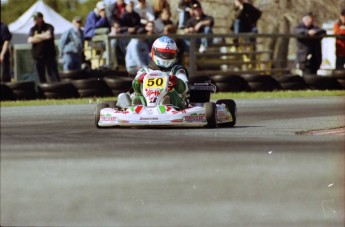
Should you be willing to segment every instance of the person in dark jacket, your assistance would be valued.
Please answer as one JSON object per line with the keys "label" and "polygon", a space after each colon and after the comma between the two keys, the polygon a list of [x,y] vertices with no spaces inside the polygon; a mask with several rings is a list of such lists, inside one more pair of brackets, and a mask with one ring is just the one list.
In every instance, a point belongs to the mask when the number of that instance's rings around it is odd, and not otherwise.
{"label": "person in dark jacket", "polygon": [[124,0],[117,0],[113,3],[108,5],[106,10],[108,21],[109,21],[111,25],[113,25],[115,21],[120,21],[120,19],[121,15],[125,12],[126,4]]}
{"label": "person in dark jacket", "polygon": [[294,28],[293,33],[304,37],[297,39],[297,60],[296,58],[297,68],[302,70],[304,74],[316,74],[321,64],[322,60],[322,50],[321,45],[322,35],[327,33],[326,31],[314,25],[314,13],[310,12],[305,14],[300,24]]}
{"label": "person in dark jacket", "polygon": [[11,81],[10,64],[10,48],[9,48],[12,37],[12,35],[9,30],[7,26],[1,22],[0,21],[1,26],[0,41],[0,52],[1,50],[0,57],[1,73],[0,77],[0,81],[3,82],[9,82]]}
{"label": "person in dark jacket", "polygon": [[106,28],[110,29],[110,24],[106,16],[105,7],[105,5],[103,1],[99,1],[97,4],[95,9],[88,14],[85,24],[84,29],[84,36],[85,40],[91,40],[92,38],[95,34],[95,30],[101,28]]}
{"label": "person in dark jacket", "polygon": [[50,82],[55,82],[60,80],[59,77],[57,64],[56,57],[56,53],[54,39],[54,27],[43,20],[43,14],[39,12],[35,12],[33,16],[35,21],[35,25],[30,29],[29,35],[28,42],[32,44],[32,55],[35,62],[36,68],[38,75],[40,83],[44,83],[47,81],[45,75],[46,69],[50,78]]}
{"label": "person in dark jacket", "polygon": [[244,2],[244,0],[235,0],[235,18],[231,26],[231,30],[232,29],[234,33],[248,33],[250,32],[257,33],[257,21],[260,19],[262,12],[251,4],[249,3]]}
{"label": "person in dark jacket", "polygon": [[191,18],[193,14],[192,7],[194,4],[198,4],[200,2],[197,0],[180,0],[177,8],[178,14],[178,28],[180,29],[184,29],[187,21]]}
{"label": "person in dark jacket", "polygon": [[134,11],[134,5],[133,1],[130,1],[126,6],[125,12],[122,14],[120,18],[121,30],[131,34],[135,34],[139,28],[143,28],[143,26],[141,24],[141,19],[139,14]]}
{"label": "person in dark jacket", "polygon": [[[214,18],[211,16],[207,15],[203,12],[202,7],[200,3],[196,3],[192,5],[193,11],[193,17],[189,19],[186,23],[186,27],[185,27],[184,31],[186,34],[191,33],[213,34],[212,30],[214,23]],[[204,38],[199,39],[201,40],[197,40],[199,45],[199,52],[204,52],[212,42],[212,39]]]}

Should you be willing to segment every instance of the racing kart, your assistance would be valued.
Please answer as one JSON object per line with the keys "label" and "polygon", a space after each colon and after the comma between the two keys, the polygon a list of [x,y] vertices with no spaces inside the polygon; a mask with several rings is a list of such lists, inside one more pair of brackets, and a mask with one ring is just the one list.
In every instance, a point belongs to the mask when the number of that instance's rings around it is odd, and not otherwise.
{"label": "racing kart", "polygon": [[96,127],[101,128],[118,126],[123,127],[135,127],[139,126],[148,127],[205,127],[209,128],[224,127],[232,127],[236,124],[237,112],[236,102],[231,99],[222,99],[215,102],[210,102],[210,94],[216,91],[216,86],[208,81],[201,83],[194,83],[189,86],[189,91],[185,99],[187,109],[181,109],[171,104],[169,94],[169,74],[159,71],[153,71],[144,77],[143,84],[142,95],[137,95],[126,93],[119,94],[117,102],[113,101],[97,104],[94,115]]}

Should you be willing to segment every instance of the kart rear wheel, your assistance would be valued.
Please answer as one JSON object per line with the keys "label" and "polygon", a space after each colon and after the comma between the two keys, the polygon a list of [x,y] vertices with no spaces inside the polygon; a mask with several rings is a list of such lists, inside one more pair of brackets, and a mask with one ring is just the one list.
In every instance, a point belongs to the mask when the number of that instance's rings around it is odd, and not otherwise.
{"label": "kart rear wheel", "polygon": [[101,104],[97,104],[97,107],[96,105],[94,116],[95,114],[95,124],[97,128],[103,128],[99,126],[98,123],[100,119],[100,113],[101,109],[109,107],[110,106],[106,103],[99,103]]}
{"label": "kart rear wheel", "polygon": [[216,112],[216,104],[212,102],[205,102],[203,106],[205,109],[205,111],[207,123],[206,127],[209,128],[215,128],[217,127]]}
{"label": "kart rear wheel", "polygon": [[237,106],[234,100],[230,99],[219,99],[221,100],[217,100],[216,104],[225,104],[230,112],[233,119],[233,121],[228,123],[224,123],[217,125],[220,127],[234,127],[236,123],[237,117]]}

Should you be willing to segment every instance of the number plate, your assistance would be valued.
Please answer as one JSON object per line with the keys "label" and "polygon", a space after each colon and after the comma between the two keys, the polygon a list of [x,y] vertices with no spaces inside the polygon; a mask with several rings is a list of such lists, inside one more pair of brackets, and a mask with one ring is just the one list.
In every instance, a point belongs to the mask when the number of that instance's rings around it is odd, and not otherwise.
{"label": "number plate", "polygon": [[147,77],[149,78],[145,78],[144,83],[144,89],[163,89],[165,87],[166,81],[167,78],[165,77]]}

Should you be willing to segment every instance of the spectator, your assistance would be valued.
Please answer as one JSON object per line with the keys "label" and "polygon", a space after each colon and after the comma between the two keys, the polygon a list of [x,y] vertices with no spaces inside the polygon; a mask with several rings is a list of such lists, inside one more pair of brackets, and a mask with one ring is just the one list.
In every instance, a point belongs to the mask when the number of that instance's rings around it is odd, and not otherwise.
{"label": "spectator", "polygon": [[84,35],[85,39],[90,41],[95,34],[95,30],[101,28],[105,28],[110,29],[110,24],[106,16],[105,8],[105,4],[103,1],[99,1],[96,5],[96,8],[89,13],[87,17],[84,29]]}
{"label": "spectator", "polygon": [[169,24],[173,24],[173,21],[169,18],[171,18],[171,14],[169,10],[170,9],[164,8],[161,13],[159,18],[154,21],[155,25],[155,33],[158,34],[162,34],[164,30],[164,27]]}
{"label": "spectator", "polygon": [[186,25],[186,23],[192,16],[193,12],[192,8],[193,4],[200,3],[196,0],[180,0],[177,10],[179,15],[178,26],[179,29],[184,29]]}
{"label": "spectator", "polygon": [[258,32],[257,27],[257,22],[261,16],[262,12],[251,4],[249,3],[244,2],[244,0],[236,0],[234,1],[235,5],[235,18],[232,24],[231,29],[235,34],[242,33],[256,33]]}
{"label": "spectator", "polygon": [[107,7],[107,11],[106,11],[109,23],[112,25],[113,25],[114,21],[120,21],[120,18],[121,16],[125,11],[126,4],[125,4],[124,0],[116,0],[115,2],[111,4]]}
{"label": "spectator", "polygon": [[47,70],[50,78],[50,82],[55,82],[60,80],[59,77],[57,64],[56,57],[56,51],[54,41],[54,27],[44,21],[42,12],[36,12],[33,16],[35,24],[30,30],[29,35],[28,42],[32,44],[32,55],[35,62],[36,68],[38,75],[40,83],[44,83],[47,81],[45,75],[45,71]]}
{"label": "spectator", "polygon": [[[126,68],[130,76],[135,76],[139,69],[148,65],[150,61],[150,48],[148,42],[143,38],[132,38],[129,43],[127,47],[126,55],[125,56]],[[146,32],[143,28],[142,30],[139,30],[139,34],[146,34]]]}
{"label": "spectator", "polygon": [[81,68],[81,62],[82,58],[83,50],[84,37],[83,32],[81,29],[82,22],[82,18],[78,16],[76,16],[72,21],[74,27],[73,27],[62,34],[59,45],[59,53],[61,58],[63,58],[64,66],[63,68],[65,71],[70,70],[80,70]]}
{"label": "spectator", "polygon": [[169,9],[170,12],[170,5],[168,1],[166,0],[153,0],[153,7],[155,19],[157,19],[161,13],[164,8]]}
{"label": "spectator", "polygon": [[[183,58],[185,50],[187,49],[185,41],[183,39],[175,38],[174,40],[176,44],[177,48],[176,63],[177,64],[182,65],[183,61]],[[169,36],[172,34],[176,34],[177,32],[177,28],[176,26],[172,24],[169,24],[164,27],[164,31],[163,32],[164,36]]]}
{"label": "spectator", "polygon": [[125,12],[121,15],[120,19],[121,29],[122,30],[130,34],[135,34],[140,27],[142,27],[140,20],[141,20],[139,14],[134,11],[134,5],[133,1],[130,1],[126,6]]}
{"label": "spectator", "polygon": [[[206,15],[203,11],[200,3],[196,3],[192,5],[193,11],[193,17],[189,19],[186,23],[186,27],[184,30],[185,33],[195,33],[212,34],[212,28],[214,24],[214,20],[213,17]],[[199,52],[204,52],[212,42],[212,39],[202,38],[198,41],[199,47]]]}
{"label": "spectator", "polygon": [[303,71],[303,73],[312,74],[316,74],[321,64],[322,60],[322,53],[321,44],[322,36],[320,35],[326,34],[326,31],[314,25],[314,13],[310,12],[305,14],[302,21],[299,25],[295,27],[293,33],[298,35],[302,35],[303,37],[297,39],[297,67]]}
{"label": "spectator", "polygon": [[147,42],[148,42],[149,47],[152,46],[152,45],[154,41],[154,39],[150,38],[150,36],[155,34],[155,22],[151,21],[148,21],[145,26],[145,31],[148,36]]}
{"label": "spectator", "polygon": [[[338,38],[336,40],[336,69],[345,69],[345,40],[343,37],[342,39]],[[339,21],[335,23],[333,28],[334,32],[334,34],[338,35],[342,35],[345,36],[345,7],[344,10],[343,8],[339,17]]]}
{"label": "spectator", "polygon": [[[126,47],[127,43],[126,42],[124,43],[122,39],[111,39],[110,41],[111,49],[111,53],[110,55],[111,59],[110,61],[113,68],[116,68],[121,62],[124,63],[124,56],[126,51]],[[117,35],[122,33],[120,22],[114,19],[109,36],[112,36]]]}
{"label": "spectator", "polygon": [[7,26],[0,21],[1,28],[0,39],[0,48],[1,52],[0,55],[1,73],[0,78],[0,82],[9,82],[11,81],[10,62],[10,48],[9,48],[12,37],[12,35],[9,30]]}
{"label": "spectator", "polygon": [[154,18],[153,8],[149,5],[147,4],[146,0],[139,0],[139,3],[135,6],[134,11],[138,13],[141,19],[141,24],[145,26],[148,21],[154,21],[155,17]]}

